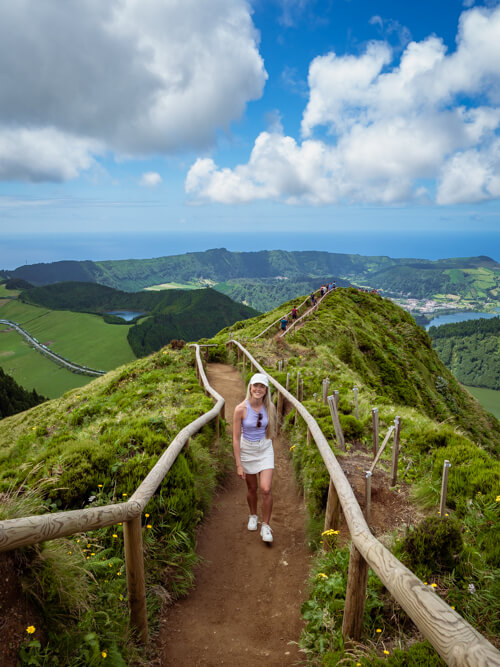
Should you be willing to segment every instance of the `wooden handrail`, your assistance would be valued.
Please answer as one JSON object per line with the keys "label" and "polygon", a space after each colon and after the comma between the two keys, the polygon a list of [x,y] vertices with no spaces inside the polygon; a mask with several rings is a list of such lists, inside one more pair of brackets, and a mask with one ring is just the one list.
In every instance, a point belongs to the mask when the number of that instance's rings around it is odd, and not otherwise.
{"label": "wooden handrail", "polygon": [[[282,317],[280,317],[269,325],[269,326],[257,335],[251,339],[255,340],[259,338],[263,335],[273,327],[280,322],[281,318]],[[310,296],[308,296],[297,307],[297,309],[300,309],[310,298]],[[320,288],[312,293],[316,293],[315,294],[320,291],[321,288]],[[290,312],[286,314],[288,315],[292,312],[290,310]]]}
{"label": "wooden handrail", "polygon": [[352,543],[404,610],[449,666],[454,667],[489,667],[493,665],[500,665],[500,652],[484,637],[468,623],[430,588],[420,580],[372,535],[350,485],[342,469],[315,419],[299,401],[268,373],[238,341],[231,341],[239,347],[258,371],[265,374],[273,386],[283,395],[302,417],[314,439],[329,473],[342,507],[351,535]]}

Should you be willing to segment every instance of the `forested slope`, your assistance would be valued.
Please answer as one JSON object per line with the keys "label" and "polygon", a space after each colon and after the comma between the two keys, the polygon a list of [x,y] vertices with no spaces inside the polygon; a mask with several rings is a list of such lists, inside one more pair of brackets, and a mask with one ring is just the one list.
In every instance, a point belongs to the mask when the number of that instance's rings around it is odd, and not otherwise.
{"label": "forested slope", "polygon": [[457,379],[465,385],[500,390],[500,317],[488,319],[484,318],[457,323],[453,323],[429,328],[428,332],[432,340],[433,346],[443,363],[449,368]]}
{"label": "forested slope", "polygon": [[5,373],[0,366],[0,419],[24,411],[41,403],[47,399],[43,396],[39,395],[35,390],[27,391],[22,387],[9,375]]}

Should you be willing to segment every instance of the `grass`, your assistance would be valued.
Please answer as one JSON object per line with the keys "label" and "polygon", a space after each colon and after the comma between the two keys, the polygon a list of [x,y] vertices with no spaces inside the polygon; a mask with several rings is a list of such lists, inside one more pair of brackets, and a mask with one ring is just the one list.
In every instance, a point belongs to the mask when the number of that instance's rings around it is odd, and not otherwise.
{"label": "grass", "polygon": [[0,364],[6,373],[10,374],[21,386],[28,390],[36,389],[37,392],[49,398],[55,398],[74,388],[83,386],[91,381],[91,377],[72,373],[51,361],[29,346],[27,342],[16,332],[12,330],[2,332],[0,336]]}
{"label": "grass", "polygon": [[[64,311],[52,311],[10,300],[0,307],[0,318],[14,321],[20,324],[33,336],[59,354],[70,360],[95,369],[109,370],[136,359],[126,338],[129,327],[106,324],[102,318],[94,315]],[[15,331],[7,331],[2,326],[3,331],[0,337],[0,362],[5,371],[14,377],[17,382],[26,389],[35,389],[43,395],[54,398],[71,389],[85,385],[91,380],[87,377],[75,374],[59,366],[31,348],[23,338]]]}
{"label": "grass", "polygon": [[[51,511],[104,505],[123,500],[131,495],[179,430],[212,407],[213,402],[206,397],[195,376],[192,349],[176,351],[168,349],[115,370],[83,387],[33,409],[0,421],[0,492],[3,502],[2,518],[37,513],[47,508]],[[105,651],[112,665],[143,664],[143,659],[131,641],[128,622],[123,546],[123,526],[117,525],[20,550],[19,567],[26,591],[40,608],[45,627],[34,633],[30,642],[23,644],[19,664],[71,664],[77,666],[100,664]],[[212,422],[191,439],[189,450],[181,453],[148,505],[143,518],[143,530],[148,598],[147,602],[150,627],[154,633],[163,599],[174,599],[186,593],[192,581],[192,567],[196,560],[194,549],[194,529],[210,506],[212,495],[228,466],[230,442],[223,433],[218,449],[211,446],[215,428]]]}
{"label": "grass", "polygon": [[500,420],[500,391],[498,390],[467,386],[466,388],[483,407],[484,409],[488,411]]}

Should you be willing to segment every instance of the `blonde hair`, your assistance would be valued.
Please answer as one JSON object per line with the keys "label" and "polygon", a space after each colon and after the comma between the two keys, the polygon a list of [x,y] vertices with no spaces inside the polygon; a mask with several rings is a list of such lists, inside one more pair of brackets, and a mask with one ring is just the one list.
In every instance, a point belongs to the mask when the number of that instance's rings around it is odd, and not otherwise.
{"label": "blonde hair", "polygon": [[[266,389],[266,394],[263,400],[264,405],[268,416],[268,424],[266,430],[266,437],[271,438],[276,437],[277,414],[276,409],[272,401],[271,396],[271,388],[269,385]],[[251,386],[250,382],[247,386],[246,399],[248,401],[251,397]]]}

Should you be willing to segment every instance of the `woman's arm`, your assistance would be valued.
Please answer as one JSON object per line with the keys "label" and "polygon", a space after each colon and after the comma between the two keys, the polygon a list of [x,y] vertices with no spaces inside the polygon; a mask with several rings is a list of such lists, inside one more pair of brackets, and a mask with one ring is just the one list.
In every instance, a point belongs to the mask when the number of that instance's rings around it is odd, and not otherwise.
{"label": "woman's arm", "polygon": [[240,451],[241,429],[241,423],[245,415],[245,404],[240,404],[235,408],[233,420],[233,449],[236,467],[238,476],[242,479],[245,479],[245,473],[241,464]]}

